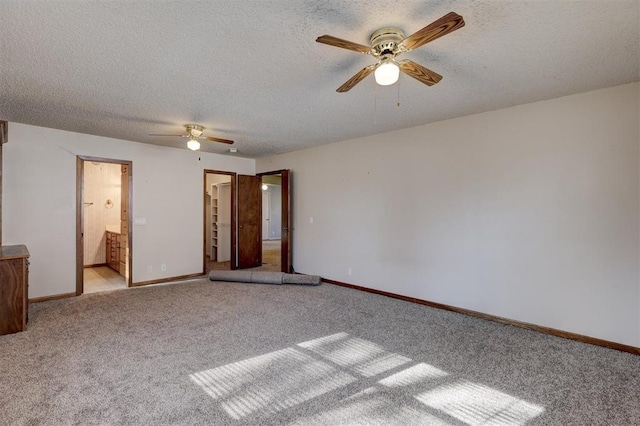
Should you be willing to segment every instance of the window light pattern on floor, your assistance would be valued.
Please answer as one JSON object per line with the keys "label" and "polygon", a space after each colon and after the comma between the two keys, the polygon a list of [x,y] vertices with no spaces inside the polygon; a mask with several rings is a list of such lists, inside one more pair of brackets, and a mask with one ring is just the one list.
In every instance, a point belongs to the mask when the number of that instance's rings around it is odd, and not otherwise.
{"label": "window light pattern on floor", "polygon": [[316,411],[299,419],[291,419],[290,424],[302,425],[379,424],[480,425],[524,425],[544,412],[544,407],[520,399],[484,385],[465,380],[425,363],[415,363],[411,359],[388,351],[373,342],[350,336],[346,333],[337,333],[263,355],[192,374],[189,377],[217,402],[227,415],[236,420],[273,414],[319,398]]}
{"label": "window light pattern on floor", "polygon": [[366,389],[338,402],[327,410],[312,416],[299,419],[290,426],[316,426],[339,425],[350,426],[354,424],[363,425],[378,425],[382,426],[397,425],[415,425],[448,426],[453,424],[439,418],[420,405],[413,406],[405,401],[396,399],[377,388],[373,387]]}
{"label": "window light pattern on floor", "polygon": [[285,349],[190,375],[191,379],[198,384],[215,400],[220,400],[223,408],[233,419],[240,419],[260,409],[273,413],[296,405],[355,381],[355,377],[339,370],[329,364],[315,359],[292,348]]}
{"label": "window light pattern on floor", "polygon": [[424,363],[419,363],[381,380],[378,382],[381,384],[388,387],[393,388],[416,385],[428,381],[441,378],[448,376],[448,373]]}
{"label": "window light pattern on floor", "polygon": [[411,362],[411,359],[401,356],[397,354],[388,352],[378,345],[372,342],[350,336],[346,333],[339,333],[299,344],[297,345],[323,357],[339,365],[366,377],[371,377],[405,364]]}
{"label": "window light pattern on floor", "polygon": [[477,425],[490,426],[522,424],[541,414],[545,410],[541,406],[529,403],[486,386],[465,381],[448,384],[426,392],[416,396],[416,399],[428,406],[440,410],[457,419],[469,425]]}

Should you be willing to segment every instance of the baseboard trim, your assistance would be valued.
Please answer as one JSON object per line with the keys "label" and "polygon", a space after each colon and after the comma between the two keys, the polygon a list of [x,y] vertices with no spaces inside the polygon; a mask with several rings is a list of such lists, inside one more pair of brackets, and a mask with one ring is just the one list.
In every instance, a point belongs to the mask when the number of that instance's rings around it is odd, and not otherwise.
{"label": "baseboard trim", "polygon": [[84,269],[89,268],[100,267],[104,266],[108,266],[107,263],[98,263],[100,264],[95,264],[87,265],[83,266]]}
{"label": "baseboard trim", "polygon": [[409,302],[458,313],[500,323],[526,329],[567,339],[630,353],[636,355],[640,355],[640,348],[615,342],[605,340],[565,331],[510,319],[462,308],[406,296],[398,294],[342,282],[325,278],[321,281],[331,284],[366,292],[385,296]]}
{"label": "baseboard trim", "polygon": [[200,273],[196,273],[192,274],[172,277],[154,280],[145,281],[141,282],[135,282],[130,286],[135,287],[144,286],[148,285],[165,283],[174,281],[178,281],[193,278],[197,278],[201,277],[203,278],[208,275]]}
{"label": "baseboard trim", "polygon": [[[133,283],[132,287],[144,286],[149,285],[183,280],[191,278],[205,277],[207,274],[196,273],[187,275],[166,278],[157,280],[153,280],[141,282]],[[68,298],[77,296],[75,292],[70,293],[65,293],[47,296],[32,298],[28,299],[29,303],[38,303],[53,300]]]}
{"label": "baseboard trim", "polygon": [[76,295],[75,291],[71,293],[65,293],[47,296],[32,298],[28,299],[29,303],[38,303],[53,300],[68,298],[77,296]]}

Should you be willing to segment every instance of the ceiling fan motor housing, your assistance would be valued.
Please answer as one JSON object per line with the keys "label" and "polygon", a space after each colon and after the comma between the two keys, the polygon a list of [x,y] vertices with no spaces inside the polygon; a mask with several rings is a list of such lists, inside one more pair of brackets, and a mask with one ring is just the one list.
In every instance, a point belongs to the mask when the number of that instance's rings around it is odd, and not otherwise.
{"label": "ceiling fan motor housing", "polygon": [[374,32],[370,38],[371,46],[373,55],[378,57],[380,56],[395,55],[398,51],[398,45],[405,37],[404,33],[400,28],[394,27],[384,27]]}
{"label": "ceiling fan motor housing", "polygon": [[193,124],[192,124],[185,125],[188,134],[192,137],[196,137],[196,138],[202,135],[204,128],[201,126]]}

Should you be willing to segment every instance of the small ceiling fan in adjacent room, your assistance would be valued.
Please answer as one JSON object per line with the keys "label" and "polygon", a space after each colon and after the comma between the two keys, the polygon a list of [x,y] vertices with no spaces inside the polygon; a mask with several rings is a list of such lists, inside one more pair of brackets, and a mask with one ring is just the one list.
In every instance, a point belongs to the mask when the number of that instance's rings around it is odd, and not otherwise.
{"label": "small ceiling fan in adjacent room", "polygon": [[453,12],[451,12],[409,36],[405,37],[403,30],[395,27],[385,27],[374,32],[370,37],[370,47],[341,39],[328,35],[324,35],[317,38],[317,42],[359,52],[379,58],[377,63],[365,67],[337,89],[337,92],[347,92],[374,71],[377,84],[382,85],[392,85],[398,80],[400,71],[429,86],[436,84],[441,80],[442,76],[408,59],[396,61],[396,57],[403,53],[410,51],[460,28],[465,25],[463,17]]}
{"label": "small ceiling fan in adjacent room", "polygon": [[229,144],[233,144],[235,141],[230,140],[212,137],[203,135],[204,127],[194,124],[187,124],[185,126],[187,134],[176,135],[158,134],[150,134],[150,136],[163,136],[188,138],[187,147],[190,149],[195,151],[200,149],[200,144],[199,140],[205,140],[222,143]]}

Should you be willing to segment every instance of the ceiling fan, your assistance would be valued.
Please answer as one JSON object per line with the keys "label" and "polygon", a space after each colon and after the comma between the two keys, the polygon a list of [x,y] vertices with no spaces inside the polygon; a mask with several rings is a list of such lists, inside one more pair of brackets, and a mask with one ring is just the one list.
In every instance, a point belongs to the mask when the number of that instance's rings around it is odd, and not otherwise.
{"label": "ceiling fan", "polygon": [[412,50],[460,28],[465,25],[463,17],[453,12],[451,12],[407,37],[401,29],[394,27],[385,27],[374,32],[370,38],[370,47],[341,39],[328,35],[324,35],[317,38],[317,42],[371,55],[378,58],[378,62],[364,68],[336,90],[339,92],[347,92],[374,71],[377,84],[382,85],[392,85],[398,80],[400,71],[429,86],[436,84],[441,80],[442,76],[410,60],[406,59],[399,61],[395,60],[398,55]]}
{"label": "ceiling fan", "polygon": [[188,138],[187,147],[190,149],[195,151],[200,149],[200,144],[199,140],[206,140],[210,141],[223,143],[228,144],[233,144],[235,141],[224,139],[207,136],[203,136],[204,127],[194,124],[187,124],[185,126],[187,134],[178,135],[156,134],[150,134],[150,136],[164,136],[177,137]]}

